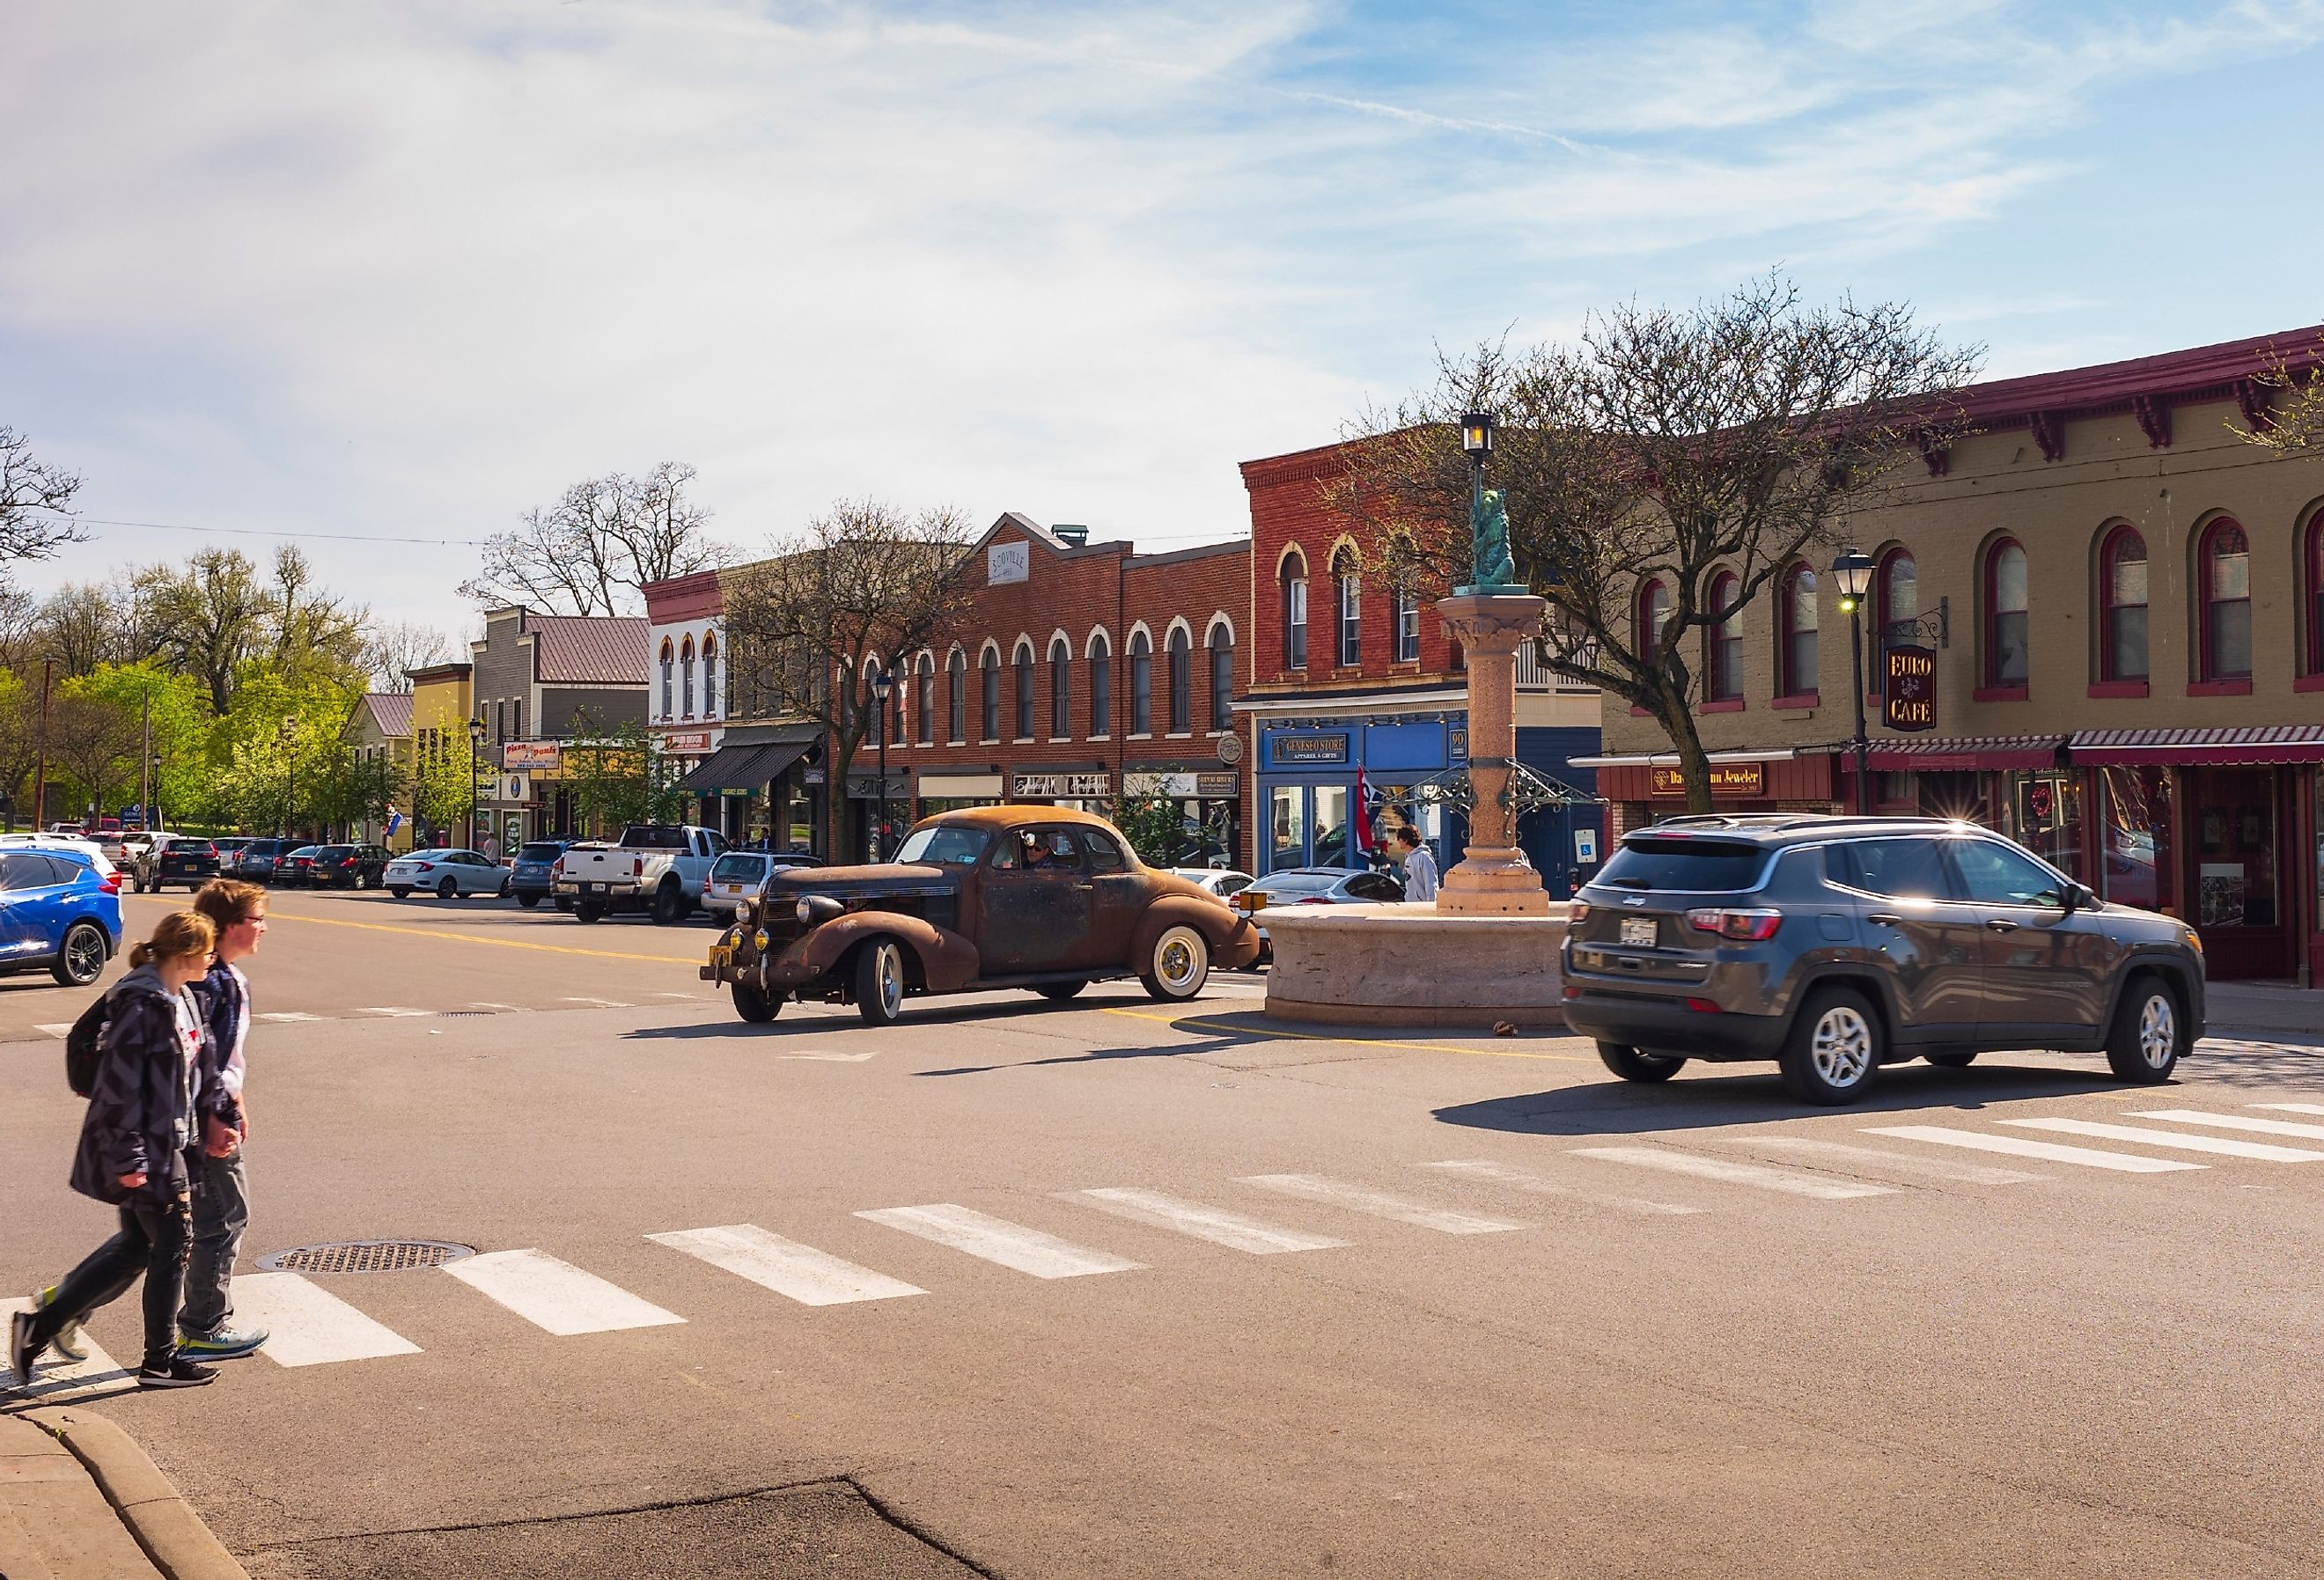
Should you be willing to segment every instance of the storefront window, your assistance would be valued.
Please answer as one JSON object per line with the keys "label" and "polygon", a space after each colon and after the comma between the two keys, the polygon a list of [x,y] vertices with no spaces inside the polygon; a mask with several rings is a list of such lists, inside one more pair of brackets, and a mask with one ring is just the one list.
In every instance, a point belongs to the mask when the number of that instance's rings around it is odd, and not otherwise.
{"label": "storefront window", "polygon": [[2081,878],[2081,786],[2079,775],[2063,772],[2035,772],[2015,775],[2013,798],[2014,827],[2007,831],[2022,845],[2070,876]]}
{"label": "storefront window", "polygon": [[2273,772],[2265,769],[2204,769],[2191,774],[2190,829],[2196,846],[2196,920],[2204,928],[2272,928],[2278,925]]}
{"label": "storefront window", "polygon": [[1305,788],[1300,786],[1277,785],[1269,790],[1269,859],[1267,870],[1276,871],[1305,864]]}
{"label": "storefront window", "polygon": [[1349,789],[1339,785],[1319,785],[1313,787],[1313,836],[1311,864],[1321,866],[1344,866],[1361,864],[1350,861]]}
{"label": "storefront window", "polygon": [[2171,772],[2165,769],[2117,767],[2101,770],[2102,812],[2100,892],[2104,899],[2151,910],[2169,910],[2174,906],[2172,855],[2171,845]]}

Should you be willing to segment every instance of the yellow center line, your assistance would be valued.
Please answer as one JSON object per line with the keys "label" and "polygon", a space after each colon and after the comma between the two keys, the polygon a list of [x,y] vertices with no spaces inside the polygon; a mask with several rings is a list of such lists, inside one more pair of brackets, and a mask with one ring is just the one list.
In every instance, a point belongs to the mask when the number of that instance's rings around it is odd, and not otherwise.
{"label": "yellow center line", "polygon": [[[392,924],[382,924],[274,912],[270,910],[266,918],[270,927],[286,921],[402,934],[429,938],[472,942],[493,947],[669,965],[697,965],[691,956],[669,956],[549,944]],[[124,896],[169,904],[164,896]]]}
{"label": "yellow center line", "polygon": [[1432,1051],[1468,1056],[1593,1064],[1599,1062],[1593,1058],[1487,1048],[1476,1048],[1328,1033],[1268,1029],[1260,1030],[1216,1021],[1111,1007],[1102,1012],[1172,1025],[1240,1034],[1254,1040],[1311,1040],[1417,1051]]}

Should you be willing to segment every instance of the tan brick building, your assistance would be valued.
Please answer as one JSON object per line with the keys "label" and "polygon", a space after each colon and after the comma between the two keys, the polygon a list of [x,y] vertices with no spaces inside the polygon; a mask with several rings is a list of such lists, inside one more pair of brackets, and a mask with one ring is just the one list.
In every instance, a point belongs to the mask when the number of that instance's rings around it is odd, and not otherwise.
{"label": "tan brick building", "polygon": [[[1977,431],[1947,452],[1932,452],[1857,529],[1860,549],[1878,561],[1864,624],[1871,804],[1880,809],[1961,815],[1997,827],[2108,897],[2184,916],[2203,934],[2213,976],[2324,982],[2324,927],[2319,927],[2319,801],[2324,759],[2324,456],[2284,457],[2237,437],[2265,418],[2264,373],[2272,346],[2310,353],[2319,331],[2305,331],[1976,386],[1967,402]],[[1849,623],[1838,610],[1826,556],[1786,577],[1728,628],[1696,633],[1697,716],[1718,775],[1720,808],[1841,808],[1854,803]],[[1628,827],[1680,808],[1666,737],[1651,718],[1608,706],[1599,785]],[[1877,693],[1885,648],[1923,647],[1933,656],[1933,727],[1906,733],[1886,726]],[[1651,584],[1639,588],[1635,618],[1645,618],[1658,595]]]}

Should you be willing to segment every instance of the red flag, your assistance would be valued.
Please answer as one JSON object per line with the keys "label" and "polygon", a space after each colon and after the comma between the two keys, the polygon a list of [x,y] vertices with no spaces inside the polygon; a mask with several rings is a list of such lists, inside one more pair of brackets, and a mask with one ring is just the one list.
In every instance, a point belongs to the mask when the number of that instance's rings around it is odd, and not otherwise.
{"label": "red flag", "polygon": [[1354,850],[1369,854],[1374,844],[1369,817],[1369,790],[1363,768],[1359,764],[1356,777],[1354,804],[1351,818]]}

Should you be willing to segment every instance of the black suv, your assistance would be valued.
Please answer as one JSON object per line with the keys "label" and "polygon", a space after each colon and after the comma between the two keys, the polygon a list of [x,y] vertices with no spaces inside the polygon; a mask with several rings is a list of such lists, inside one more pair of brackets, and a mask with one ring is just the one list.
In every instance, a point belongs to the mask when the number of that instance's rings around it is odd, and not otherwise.
{"label": "black suv", "polygon": [[1776,1060],[1787,1087],[1803,1101],[1835,1105],[1861,1098],[1880,1065],[1922,1057],[1935,1064],[1964,1067],[1983,1050],[2034,1048],[2106,1052],[2115,1075],[2130,1083],[2161,1083],[2204,1028],[2205,978],[2201,946],[2192,929],[2172,918],[2107,901],[2006,839],[1975,826],[1938,820],[1771,815],[1677,818],[1630,833],[1573,904],[1563,958],[1567,1024],[1597,1042],[1607,1067],[1628,1081],[1664,1082],[1688,1060]]}

